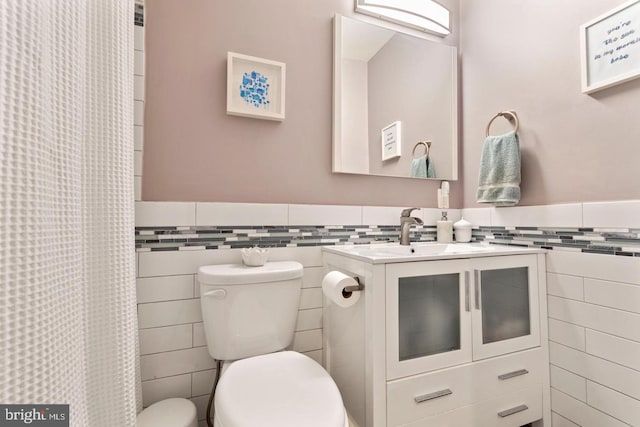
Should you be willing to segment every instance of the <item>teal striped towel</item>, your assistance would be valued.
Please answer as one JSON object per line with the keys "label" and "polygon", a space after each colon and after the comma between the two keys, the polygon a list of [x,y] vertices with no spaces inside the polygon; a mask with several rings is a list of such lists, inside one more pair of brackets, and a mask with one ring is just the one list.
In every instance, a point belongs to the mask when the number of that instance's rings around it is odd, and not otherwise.
{"label": "teal striped towel", "polygon": [[488,136],[485,140],[482,150],[479,177],[479,184],[477,192],[477,202],[499,206],[513,206],[519,202],[521,194],[520,190],[521,176],[521,156],[518,137],[516,132],[512,131],[506,134],[498,136]]}

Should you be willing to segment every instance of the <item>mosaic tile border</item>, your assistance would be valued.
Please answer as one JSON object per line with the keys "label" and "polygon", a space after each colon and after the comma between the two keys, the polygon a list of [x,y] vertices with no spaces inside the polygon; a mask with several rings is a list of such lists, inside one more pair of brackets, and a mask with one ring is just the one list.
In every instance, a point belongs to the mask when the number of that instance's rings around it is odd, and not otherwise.
{"label": "mosaic tile border", "polygon": [[[172,227],[136,227],[135,236],[137,252],[156,251],[214,249],[231,249],[257,246],[264,247],[298,247],[349,244],[366,244],[378,242],[398,242],[400,226],[378,226],[346,225],[344,226],[219,226],[208,227],[200,226]],[[410,235],[412,241],[436,241],[436,226],[413,226]]]}
{"label": "mosaic tile border", "polygon": [[[188,250],[233,249],[257,246],[273,248],[282,247],[300,247],[395,242],[399,240],[400,226],[354,225],[343,226],[195,226],[173,227],[135,227],[136,252]],[[482,226],[481,226],[473,229],[473,240],[502,245],[539,247],[550,250],[554,249],[611,255],[640,257],[640,229],[572,228]],[[412,241],[436,241],[436,230],[435,226],[412,226],[410,236]]]}
{"label": "mosaic tile border", "polygon": [[134,25],[143,27],[144,25],[144,5],[140,3],[136,2],[135,4]]}
{"label": "mosaic tile border", "polygon": [[539,247],[550,250],[559,249],[579,252],[611,255],[640,257],[640,229],[606,228],[590,228],[586,227],[572,228],[526,227],[481,226],[473,230],[474,240],[513,246],[526,246]]}

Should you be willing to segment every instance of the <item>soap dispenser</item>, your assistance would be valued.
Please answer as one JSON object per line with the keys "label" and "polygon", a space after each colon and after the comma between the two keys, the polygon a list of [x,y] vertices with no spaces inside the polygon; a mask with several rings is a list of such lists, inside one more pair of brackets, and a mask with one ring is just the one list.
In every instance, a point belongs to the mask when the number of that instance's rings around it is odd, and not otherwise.
{"label": "soap dispenser", "polygon": [[[453,240],[453,225],[452,221],[448,220],[446,211],[442,211],[442,217],[440,221],[437,221],[437,241],[443,243],[451,243]],[[438,199],[438,207],[441,209],[449,209],[449,193],[450,189],[448,181],[443,181],[440,188],[437,193]]]}
{"label": "soap dispenser", "polygon": [[448,220],[446,211],[443,211],[441,220],[437,221],[437,241],[441,243],[451,243],[453,240],[453,225],[452,221]]}

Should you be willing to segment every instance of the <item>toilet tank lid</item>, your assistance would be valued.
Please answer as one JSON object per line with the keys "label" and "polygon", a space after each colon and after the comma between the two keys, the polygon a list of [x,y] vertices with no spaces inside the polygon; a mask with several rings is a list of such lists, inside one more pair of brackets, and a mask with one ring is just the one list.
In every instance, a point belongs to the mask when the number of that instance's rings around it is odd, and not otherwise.
{"label": "toilet tank lid", "polygon": [[267,262],[264,266],[255,267],[238,264],[209,265],[200,267],[198,271],[198,279],[200,283],[211,285],[223,285],[246,284],[261,283],[295,279],[299,278],[303,276],[303,266],[299,262],[291,261],[284,261],[280,262]]}

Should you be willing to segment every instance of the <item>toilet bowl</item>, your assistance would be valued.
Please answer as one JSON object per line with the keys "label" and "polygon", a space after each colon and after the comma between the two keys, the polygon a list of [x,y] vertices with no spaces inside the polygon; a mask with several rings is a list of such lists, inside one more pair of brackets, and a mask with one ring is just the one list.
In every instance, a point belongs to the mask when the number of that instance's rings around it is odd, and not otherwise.
{"label": "toilet bowl", "polygon": [[295,351],[282,351],[292,344],[298,310],[303,271],[303,266],[297,262],[267,262],[264,266],[250,267],[239,264],[201,266],[198,272],[204,330],[209,352],[213,359],[226,362],[216,389],[214,403],[215,412],[214,427],[348,427],[348,419],[340,393],[335,383],[323,367],[312,359]]}
{"label": "toilet bowl", "polygon": [[170,398],[154,403],[142,411],[136,418],[136,427],[198,427],[197,416],[197,412],[194,403],[189,400],[181,398]]}

